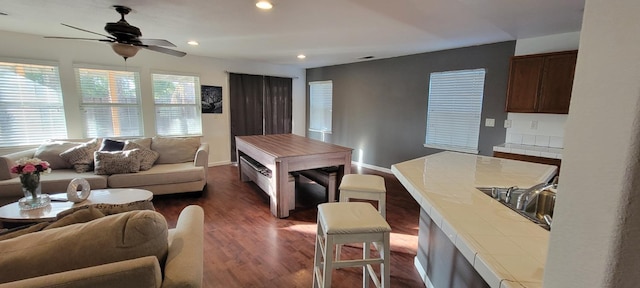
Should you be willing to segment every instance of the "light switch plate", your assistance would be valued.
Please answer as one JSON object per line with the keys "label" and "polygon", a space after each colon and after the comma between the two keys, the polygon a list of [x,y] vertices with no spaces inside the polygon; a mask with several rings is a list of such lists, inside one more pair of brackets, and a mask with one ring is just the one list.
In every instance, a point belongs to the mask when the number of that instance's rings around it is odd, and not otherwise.
{"label": "light switch plate", "polygon": [[495,125],[495,119],[491,118],[486,118],[485,121],[485,126],[488,127],[494,127]]}
{"label": "light switch plate", "polygon": [[530,129],[533,130],[537,130],[538,126],[538,121],[536,120],[532,120],[530,123]]}
{"label": "light switch plate", "polygon": [[504,121],[504,128],[511,128],[512,124],[512,120],[507,119],[507,120]]}

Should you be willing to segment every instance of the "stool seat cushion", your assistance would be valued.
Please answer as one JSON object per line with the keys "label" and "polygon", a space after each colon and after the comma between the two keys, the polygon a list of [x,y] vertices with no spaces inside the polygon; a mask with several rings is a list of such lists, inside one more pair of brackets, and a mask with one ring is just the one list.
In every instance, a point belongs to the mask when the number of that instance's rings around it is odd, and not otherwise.
{"label": "stool seat cushion", "polygon": [[339,189],[342,190],[356,191],[369,192],[374,192],[385,193],[386,191],[384,179],[383,177],[375,175],[353,174],[348,174],[343,176]]}
{"label": "stool seat cushion", "polygon": [[323,229],[326,234],[342,234],[365,233],[391,232],[391,227],[379,213],[370,203],[360,202],[335,202],[333,203],[323,203],[318,206],[318,225],[322,225]]}

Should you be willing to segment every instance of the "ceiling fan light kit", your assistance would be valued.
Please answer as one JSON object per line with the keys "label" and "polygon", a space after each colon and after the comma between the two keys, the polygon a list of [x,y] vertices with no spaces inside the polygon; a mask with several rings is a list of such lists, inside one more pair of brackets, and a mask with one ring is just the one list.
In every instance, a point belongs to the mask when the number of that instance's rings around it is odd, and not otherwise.
{"label": "ceiling fan light kit", "polygon": [[106,39],[74,38],[75,37],[49,37],[45,36],[45,38],[84,40],[90,40],[110,43],[114,52],[125,59],[135,56],[139,50],[143,48],[154,51],[180,57],[186,56],[185,52],[174,50],[160,46],[177,47],[172,43],[163,39],[140,39],[142,34],[139,28],[129,24],[124,18],[132,9],[128,7],[114,4],[113,8],[121,15],[121,19],[117,22],[108,22],[104,29],[111,35],[106,35],[87,30],[62,23],[62,25],[78,30],[106,37]]}

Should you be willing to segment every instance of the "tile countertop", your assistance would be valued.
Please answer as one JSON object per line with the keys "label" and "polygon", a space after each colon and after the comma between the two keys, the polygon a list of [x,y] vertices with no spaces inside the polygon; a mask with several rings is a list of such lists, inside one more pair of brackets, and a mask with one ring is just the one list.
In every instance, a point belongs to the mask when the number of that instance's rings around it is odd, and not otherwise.
{"label": "tile countertop", "polygon": [[491,287],[542,287],[543,273],[548,248],[549,232],[533,223],[479,191],[474,187],[503,187],[516,186],[526,188],[551,179],[557,171],[555,166],[453,152],[442,152],[436,154],[392,165],[392,172],[400,181],[419,204],[448,237]]}
{"label": "tile countertop", "polygon": [[558,148],[542,146],[527,145],[519,144],[505,143],[493,147],[493,151],[500,152],[517,154],[549,158],[558,159],[562,159],[563,148]]}

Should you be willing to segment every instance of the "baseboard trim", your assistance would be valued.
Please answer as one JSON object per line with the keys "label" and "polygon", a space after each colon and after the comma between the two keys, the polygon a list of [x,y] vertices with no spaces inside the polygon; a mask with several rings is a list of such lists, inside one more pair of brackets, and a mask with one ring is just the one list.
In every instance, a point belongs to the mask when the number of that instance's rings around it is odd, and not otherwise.
{"label": "baseboard trim", "polygon": [[390,174],[392,174],[392,170],[388,168],[381,167],[373,165],[352,161],[352,165],[365,168],[374,170]]}

